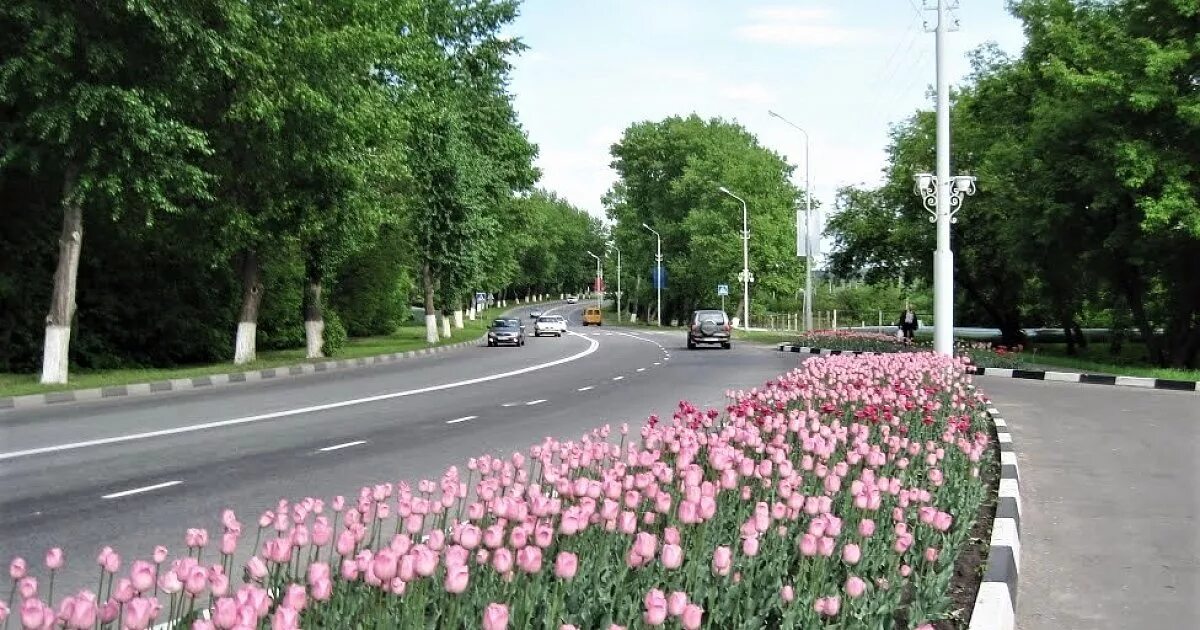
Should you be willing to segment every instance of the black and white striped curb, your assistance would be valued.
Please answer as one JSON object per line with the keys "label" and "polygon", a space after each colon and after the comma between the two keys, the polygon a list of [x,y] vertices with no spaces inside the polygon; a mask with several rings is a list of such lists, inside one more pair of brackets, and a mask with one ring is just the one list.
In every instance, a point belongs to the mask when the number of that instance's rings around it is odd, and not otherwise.
{"label": "black and white striped curb", "polygon": [[205,389],[222,386],[265,381],[351,368],[357,368],[391,363],[481,345],[484,337],[480,336],[472,340],[448,345],[403,352],[352,359],[332,360],[243,372],[238,372],[89,389],[73,390],[0,398],[0,410],[13,409],[25,409],[63,403],[103,400],[116,398],[157,394],[165,392]]}
{"label": "black and white striped curb", "polygon": [[844,355],[857,356],[873,356],[885,354],[879,352],[844,350],[834,350],[803,346],[797,346],[785,343],[780,343],[778,347],[779,351],[824,356]]}
{"label": "black and white striped curb", "polygon": [[987,412],[993,421],[1000,450],[1001,464],[997,506],[993,519],[987,564],[973,608],[969,630],[1014,630],[1017,606],[1018,578],[1020,566],[1020,529],[1022,505],[1019,487],[1018,465],[1007,423],[996,408],[988,407]]}
{"label": "black and white striped curb", "polygon": [[1050,371],[976,367],[972,370],[979,375],[1075,383],[1110,385],[1181,391],[1200,391],[1200,382],[1195,381],[1125,376],[1104,375]]}
{"label": "black and white striped curb", "polygon": [[[1179,391],[1200,392],[1200,381],[1180,380],[1140,377],[1091,374],[1068,372],[981,367],[973,367],[972,370],[976,375],[1074,383],[1109,385]],[[879,355],[885,353],[824,349],[780,343],[778,348],[782,352],[788,352],[826,356],[831,355]]]}

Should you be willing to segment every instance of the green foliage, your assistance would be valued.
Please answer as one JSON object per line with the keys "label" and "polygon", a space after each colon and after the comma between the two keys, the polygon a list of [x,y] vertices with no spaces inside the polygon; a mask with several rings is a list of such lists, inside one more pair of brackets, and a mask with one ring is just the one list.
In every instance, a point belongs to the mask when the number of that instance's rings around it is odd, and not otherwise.
{"label": "green foliage", "polygon": [[655,302],[651,280],[656,244],[654,236],[642,227],[643,222],[661,233],[668,287],[663,296],[664,319],[682,317],[693,308],[718,304],[716,284],[730,284],[730,299],[735,305],[743,296],[737,277],[742,268],[742,206],[718,190],[723,185],[747,201],[749,211],[750,267],[755,277],[752,293],[794,295],[803,283],[803,268],[795,256],[795,201],[800,193],[787,181],[792,169],[781,156],[760,146],[755,137],[739,125],[718,119],[706,121],[694,115],[632,125],[612,149],[613,165],[620,179],[605,198],[609,218],[616,222],[612,236],[630,265],[630,272],[640,279],[628,301],[645,318]]}
{"label": "green foliage", "polygon": [[[1023,0],[1012,7],[1025,24],[1029,42],[1020,58],[1008,59],[988,47],[974,53],[972,81],[953,97],[953,171],[977,174],[981,191],[966,203],[953,237],[960,303],[967,307],[958,318],[999,325],[1009,343],[1019,341],[1022,325],[1133,324],[1140,332],[1152,362],[1181,366],[1195,365],[1200,355],[1200,281],[1193,262],[1200,257],[1200,124],[1196,86],[1200,59],[1200,8],[1188,0],[1096,3],[1061,0]],[[912,173],[932,170],[933,114],[920,112],[895,128],[885,186],[873,191],[846,189],[838,196],[842,212],[830,223],[839,247],[832,262],[840,273],[862,269],[874,276],[929,277],[933,234],[912,188]]]}

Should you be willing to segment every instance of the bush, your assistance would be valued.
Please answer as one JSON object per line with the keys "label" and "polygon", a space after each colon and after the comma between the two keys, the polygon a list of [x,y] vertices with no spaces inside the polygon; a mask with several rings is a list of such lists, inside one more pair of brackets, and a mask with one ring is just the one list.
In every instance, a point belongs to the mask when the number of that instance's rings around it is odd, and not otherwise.
{"label": "bush", "polygon": [[324,353],[328,356],[334,356],[344,348],[348,339],[347,331],[337,311],[331,308],[326,308],[324,312],[323,347]]}

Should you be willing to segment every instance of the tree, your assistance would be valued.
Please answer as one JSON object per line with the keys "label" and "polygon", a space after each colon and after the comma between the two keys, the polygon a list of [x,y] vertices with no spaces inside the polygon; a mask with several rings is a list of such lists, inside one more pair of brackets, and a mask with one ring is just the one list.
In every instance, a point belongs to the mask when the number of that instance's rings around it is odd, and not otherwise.
{"label": "tree", "polygon": [[[742,207],[717,189],[723,184],[749,202],[750,264],[757,290],[794,295],[801,285],[803,276],[795,258],[794,208],[799,192],[787,181],[792,169],[780,156],[760,146],[755,137],[736,124],[717,119],[706,121],[695,115],[634,124],[626,130],[620,142],[612,147],[613,164],[620,178],[605,198],[608,215],[616,223],[612,235],[628,261],[646,261],[648,272],[653,266],[656,244],[653,236],[642,227],[643,222],[661,233],[664,259],[670,290],[664,292],[664,320],[683,317],[694,308],[711,305],[716,299],[716,284],[730,284],[731,296],[744,300],[737,274],[742,270]],[[639,304],[654,304],[652,284],[647,283],[635,298]],[[649,306],[641,310],[649,317]]]}
{"label": "tree", "polygon": [[229,70],[232,36],[244,17],[240,2],[174,2],[169,8],[143,1],[91,4],[50,0],[17,0],[0,7],[0,31],[5,34],[0,53],[0,104],[6,124],[1,127],[2,168],[22,167],[57,183],[55,204],[61,209],[62,221],[50,308],[46,320],[41,382],[66,383],[72,320],[75,314],[76,284],[84,230],[84,214],[139,211],[147,214],[178,212],[181,202],[208,197],[210,178],[200,164],[210,149],[205,133],[195,125],[191,96]]}

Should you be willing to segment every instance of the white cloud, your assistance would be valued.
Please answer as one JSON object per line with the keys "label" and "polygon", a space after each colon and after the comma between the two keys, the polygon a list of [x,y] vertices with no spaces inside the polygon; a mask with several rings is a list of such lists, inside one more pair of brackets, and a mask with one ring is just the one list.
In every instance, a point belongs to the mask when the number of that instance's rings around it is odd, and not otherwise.
{"label": "white cloud", "polygon": [[846,27],[832,22],[836,15],[829,9],[812,7],[762,6],[750,10],[751,23],[738,28],[736,32],[741,39],[761,43],[814,47],[827,47],[868,40],[869,34],[865,29]]}
{"label": "white cloud", "polygon": [[722,96],[732,100],[746,102],[763,105],[773,103],[777,100],[774,94],[766,87],[760,83],[756,82],[746,82],[748,83],[729,84],[724,86],[721,91]]}

